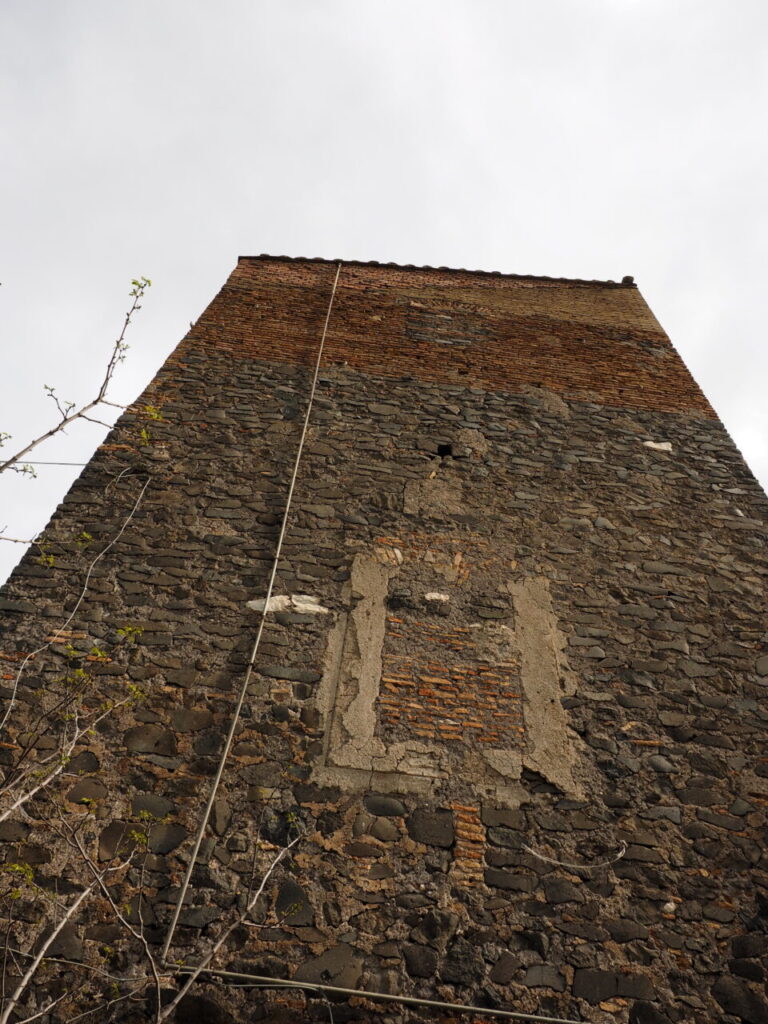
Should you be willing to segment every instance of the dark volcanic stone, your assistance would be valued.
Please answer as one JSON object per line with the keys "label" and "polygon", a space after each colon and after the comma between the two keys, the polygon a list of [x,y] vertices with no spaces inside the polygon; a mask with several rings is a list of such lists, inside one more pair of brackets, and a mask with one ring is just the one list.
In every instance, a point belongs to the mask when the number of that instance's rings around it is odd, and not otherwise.
{"label": "dark volcanic stone", "polygon": [[281,885],[278,894],[275,907],[277,916],[281,923],[291,926],[310,926],[314,924],[314,914],[306,893],[303,888],[291,879],[287,879]]}
{"label": "dark volcanic stone", "polygon": [[358,840],[350,843],[345,847],[346,852],[351,856],[364,858],[381,856],[383,851],[378,847],[373,844]]}
{"label": "dark volcanic stone", "polygon": [[763,981],[765,976],[765,972],[760,964],[752,960],[746,959],[733,959],[727,962],[731,973],[748,980],[757,981]]}
{"label": "dark volcanic stone", "polygon": [[732,950],[735,958],[739,958],[760,957],[768,952],[768,935],[757,932],[737,936],[732,939]]}
{"label": "dark volcanic stone", "polygon": [[595,1004],[615,996],[626,998],[650,1000],[655,999],[655,992],[651,983],[647,977],[638,974],[632,975],[598,969],[585,968],[575,970],[573,988],[574,996],[585,999],[590,1003]]}
{"label": "dark volcanic stone", "polygon": [[160,823],[153,826],[149,833],[148,848],[151,853],[166,854],[177,848],[187,836],[187,830],[180,825],[172,823]]}
{"label": "dark volcanic stone", "polygon": [[381,841],[388,842],[392,842],[400,838],[400,832],[397,826],[392,822],[386,818],[379,818],[373,824],[370,829],[370,834]]}
{"label": "dark volcanic stone", "polygon": [[14,613],[35,613],[37,610],[36,606],[31,602],[23,600],[14,601],[6,598],[0,598],[0,612],[4,611]]}
{"label": "dark volcanic stone", "polygon": [[316,683],[322,678],[320,673],[315,671],[302,669],[290,666],[266,666],[258,669],[259,674],[272,678],[303,683]]}
{"label": "dark volcanic stone", "polygon": [[176,1011],[175,1018],[176,1024],[230,1024],[232,1015],[210,997],[188,993],[180,1002]]}
{"label": "dark volcanic stone", "polygon": [[505,985],[509,984],[520,966],[520,961],[516,956],[509,952],[503,952],[490,973],[490,980],[496,984]]}
{"label": "dark volcanic stone", "polygon": [[522,982],[529,988],[540,987],[544,987],[552,989],[556,991],[564,991],[566,986],[566,981],[564,976],[554,967],[547,965],[534,965],[529,967]]}
{"label": "dark volcanic stone", "polygon": [[176,753],[176,742],[173,734],[159,725],[151,724],[146,724],[134,727],[125,733],[124,742],[127,749],[136,753],[170,755]]}
{"label": "dark volcanic stone", "polygon": [[429,945],[437,949],[444,949],[456,931],[459,919],[457,915],[451,912],[436,910],[427,914],[411,932],[411,937],[420,943]]}
{"label": "dark volcanic stone", "polygon": [[172,811],[173,805],[169,800],[149,792],[144,792],[136,795],[132,802],[132,814],[137,815],[143,812],[150,815],[155,818],[163,818]]}
{"label": "dark volcanic stone", "polygon": [[670,1018],[661,1010],[649,1002],[639,1001],[633,1004],[630,1010],[629,1019],[629,1024],[672,1024]]}
{"label": "dark volcanic stone", "polygon": [[487,829],[488,840],[494,845],[516,849],[520,849],[523,842],[523,834],[507,827],[499,826],[492,826]]}
{"label": "dark volcanic stone", "polygon": [[403,946],[403,954],[408,974],[412,977],[428,978],[434,976],[437,966],[437,953],[429,947],[413,944]]}
{"label": "dark volcanic stone", "polygon": [[440,979],[454,985],[470,986],[476,984],[484,977],[485,969],[483,961],[477,946],[465,940],[458,940],[453,944],[446,957],[440,970]]}
{"label": "dark volcanic stone", "polygon": [[211,712],[205,709],[200,710],[186,709],[182,708],[172,712],[171,721],[174,729],[180,732],[193,732],[202,730],[208,728],[213,722],[213,716]]}
{"label": "dark volcanic stone", "polygon": [[26,823],[7,820],[0,824],[0,841],[17,842],[22,841],[26,838],[30,831],[30,826]]}
{"label": "dark volcanic stone", "polygon": [[652,982],[645,975],[639,974],[620,974],[618,977],[618,996],[624,998],[651,1000],[655,998],[655,991]]}
{"label": "dark volcanic stone", "polygon": [[68,922],[63,926],[46,951],[46,957],[59,958],[77,961],[82,960],[83,948],[83,942],[74,923]]}
{"label": "dark volcanic stone", "polygon": [[78,773],[93,772],[98,770],[100,763],[96,755],[91,750],[84,750],[71,759],[67,766],[68,773]]}
{"label": "dark volcanic stone", "polygon": [[342,943],[301,964],[293,977],[299,981],[331,984],[339,987],[348,988],[358,987],[362,972],[363,961],[357,950],[346,943]]}
{"label": "dark volcanic stone", "polygon": [[574,996],[585,999],[592,1004],[596,1004],[615,995],[617,991],[617,975],[613,972],[596,969],[577,969],[574,974],[573,989]]}
{"label": "dark volcanic stone", "polygon": [[133,827],[123,821],[117,820],[110,823],[101,833],[99,839],[99,861],[112,860],[118,853],[124,854],[130,851],[136,843],[128,836]]}
{"label": "dark volcanic stone", "polygon": [[533,891],[536,885],[536,877],[520,873],[510,872],[497,868],[490,867],[485,870],[484,875],[485,884],[489,886],[502,889],[529,893]]}
{"label": "dark volcanic stone", "polygon": [[733,831],[739,831],[743,829],[744,825],[740,818],[731,815],[718,813],[711,811],[706,808],[700,808],[697,813],[699,819],[720,828],[727,829]]}
{"label": "dark volcanic stone", "polygon": [[523,829],[525,826],[525,813],[518,809],[512,810],[505,808],[497,808],[487,804],[483,804],[481,811],[481,820],[487,826],[501,826],[512,829]]}
{"label": "dark volcanic stone", "polygon": [[288,977],[288,966],[284,959],[267,954],[255,959],[239,959],[232,962],[230,969],[237,972],[271,978],[283,979]]}
{"label": "dark volcanic stone", "polygon": [[108,791],[106,786],[99,780],[94,778],[86,778],[79,781],[67,794],[67,801],[74,803],[88,803],[101,800],[106,796]]}
{"label": "dark volcanic stone", "polygon": [[430,905],[435,901],[420,893],[406,893],[396,897],[395,902],[398,907],[411,910]]}
{"label": "dark volcanic stone", "polygon": [[765,1024],[768,1020],[768,1002],[754,991],[744,982],[731,978],[723,976],[716,981],[711,991],[713,996],[726,1012],[735,1015],[748,1024]]}
{"label": "dark volcanic stone", "polygon": [[617,919],[619,920],[606,921],[605,925],[614,941],[621,942],[627,942],[639,939],[644,939],[648,937],[648,929],[634,920],[626,919]]}
{"label": "dark volcanic stone", "polygon": [[221,918],[223,912],[219,907],[213,906],[203,906],[201,907],[195,907],[185,908],[179,916],[179,924],[183,926],[195,928],[202,928],[215,921]]}
{"label": "dark volcanic stone", "polygon": [[582,891],[572,883],[565,879],[557,878],[551,878],[544,882],[545,893],[547,901],[552,904],[558,904],[568,902],[582,902],[584,898]]}
{"label": "dark volcanic stone", "polygon": [[450,810],[439,809],[434,811],[418,808],[409,817],[406,824],[410,837],[417,841],[429,845],[445,848],[452,847],[454,840],[454,832],[453,815]]}
{"label": "dark volcanic stone", "polygon": [[403,803],[399,800],[390,796],[374,794],[369,794],[364,798],[363,803],[367,812],[375,816],[390,817],[397,817],[405,815],[406,809]]}

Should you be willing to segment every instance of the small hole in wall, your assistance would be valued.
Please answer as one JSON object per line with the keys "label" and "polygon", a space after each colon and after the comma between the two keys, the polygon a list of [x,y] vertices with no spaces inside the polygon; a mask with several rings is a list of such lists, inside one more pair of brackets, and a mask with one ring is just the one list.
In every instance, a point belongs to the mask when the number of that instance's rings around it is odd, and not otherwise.
{"label": "small hole in wall", "polygon": [[437,455],[441,457],[453,457],[453,448],[452,444],[438,444],[437,449]]}

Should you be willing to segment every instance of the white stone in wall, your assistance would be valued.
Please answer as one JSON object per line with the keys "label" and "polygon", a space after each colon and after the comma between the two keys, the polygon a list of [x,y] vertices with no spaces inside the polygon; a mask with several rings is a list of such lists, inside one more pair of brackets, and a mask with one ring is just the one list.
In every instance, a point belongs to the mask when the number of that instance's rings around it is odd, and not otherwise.
{"label": "white stone in wall", "polygon": [[[319,599],[310,595],[302,594],[294,594],[292,595],[277,595],[270,598],[267,607],[268,612],[290,611],[303,614],[328,614],[330,610],[320,604]],[[248,601],[246,607],[255,611],[263,611],[265,606],[265,598]]]}

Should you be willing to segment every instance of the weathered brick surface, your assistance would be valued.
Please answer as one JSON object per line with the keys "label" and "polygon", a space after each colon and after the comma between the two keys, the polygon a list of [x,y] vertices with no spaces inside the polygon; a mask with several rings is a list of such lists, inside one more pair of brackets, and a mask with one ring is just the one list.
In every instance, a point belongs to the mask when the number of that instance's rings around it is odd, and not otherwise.
{"label": "weathered brick surface", "polygon": [[[607,405],[667,411],[697,411],[712,417],[713,412],[634,285],[566,281],[437,270],[409,270],[371,265],[346,265],[338,288],[326,357],[328,365],[338,364],[389,377],[411,377],[432,382],[467,385],[499,391],[517,391],[527,385],[542,386],[569,396],[591,399]],[[224,288],[199,320],[178,355],[201,343],[239,355],[304,363],[314,351],[336,265],[242,258]]]}
{"label": "weathered brick surface", "polygon": [[[311,615],[289,608],[269,617],[251,688],[171,956],[192,961],[231,919],[253,870],[254,838],[261,836],[260,867],[300,828],[303,835],[251,927],[239,929],[217,961],[220,967],[274,975],[592,1020],[698,1022],[761,1019],[768,910],[765,809],[768,805],[765,497],[632,286],[355,266],[344,269],[275,593],[315,595],[328,613]],[[23,672],[0,752],[8,777],[53,751],[64,719],[41,731],[36,716],[86,675],[86,706],[140,685],[146,696],[108,716],[78,746],[53,792],[102,866],[146,835],[147,854],[114,880],[115,891],[155,950],[164,936],[259,622],[245,602],[264,595],[334,267],[328,264],[243,260],[229,283],[76,482],[46,531],[45,555],[31,551],[3,590],[2,677],[7,702],[23,655],[54,638]],[[421,744],[400,773],[349,772],[347,788],[328,781],[330,711],[319,698],[334,672],[330,634],[366,600],[350,585],[354,559],[364,557],[388,574],[372,745]],[[558,706],[568,722],[555,751],[536,751],[530,660],[521,644],[516,593],[530,581],[546,584],[553,610],[552,646],[558,650]],[[37,885],[66,894],[88,882],[81,860],[53,832],[55,805],[39,799],[0,826],[5,865],[29,864]],[[201,985],[178,1019],[323,1020],[322,1002]],[[142,963],[141,951],[101,900],[86,904],[68,939],[70,954],[123,977]],[[10,930],[17,948],[30,948],[48,910],[26,889]],[[66,970],[92,1007],[99,975],[55,963],[39,975],[37,997],[54,997]],[[334,1006],[334,1020],[434,1019],[356,1001]],[[83,601],[63,636],[55,632],[73,608],[93,555],[115,540],[92,570]],[[109,1008],[104,1019],[145,1021],[149,1010],[126,1001]],[[502,778],[484,754],[490,747],[508,754],[518,777]],[[147,493],[124,532],[114,540],[148,477]],[[572,764],[572,785],[556,770],[559,757]],[[74,1015],[73,1003],[63,1002],[52,1020]]]}

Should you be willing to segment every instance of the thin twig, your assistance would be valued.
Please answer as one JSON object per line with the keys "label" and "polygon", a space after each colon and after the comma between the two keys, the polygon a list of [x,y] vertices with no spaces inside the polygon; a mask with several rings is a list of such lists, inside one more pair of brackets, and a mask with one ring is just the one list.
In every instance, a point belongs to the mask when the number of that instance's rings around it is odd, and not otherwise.
{"label": "thin twig", "polygon": [[27,1017],[20,1021],[16,1022],[16,1024],[28,1024],[50,1012],[51,1009],[69,995],[72,993],[65,992],[64,993],[51,1002],[41,1010],[29,1017]]}
{"label": "thin twig", "polygon": [[164,1021],[170,1017],[179,1003],[226,942],[231,934],[250,914],[264,890],[269,879],[285,855],[303,838],[303,833],[295,837],[286,847],[282,848],[273,860],[262,877],[259,885],[253,892],[244,910],[230,926],[225,929],[209,951],[203,957],[198,965],[192,968],[192,973],[174,998],[158,1015],[158,1022]]}
{"label": "thin twig", "polygon": [[101,890],[102,894],[110,904],[113,912],[121,924],[142,946],[153,976],[156,998],[156,1010],[155,1021],[160,1022],[161,996],[161,981],[157,963],[144,934],[139,899],[139,917],[141,924],[140,930],[135,929],[126,918],[118,904],[114,899],[103,879],[103,872],[99,871],[96,865],[85,849],[80,837],[74,829],[62,818],[62,825],[68,832],[71,840],[70,844],[76,847],[86,866]]}
{"label": "thin twig", "polygon": [[65,430],[68,425],[79,419],[88,419],[87,414],[98,405],[105,403],[106,394],[118,364],[123,356],[126,347],[124,339],[133,315],[141,308],[140,301],[151,283],[146,277],[132,282],[133,288],[130,294],[134,301],[126,314],[122,329],[114,344],[105,373],[95,398],[74,411],[76,404],[67,402],[62,405],[53,388],[46,386],[46,392],[53,400],[61,417],[60,422],[33,440],[9,458],[0,463],[0,473],[13,468],[21,461],[26,454],[51,437]]}
{"label": "thin twig", "polygon": [[76,725],[75,731],[62,750],[56,751],[47,758],[28,769],[22,777],[13,784],[17,785],[39,769],[40,765],[45,765],[56,757],[59,763],[49,774],[40,779],[37,784],[17,797],[11,805],[0,813],[0,822],[4,821],[12,814],[18,810],[38,793],[49,786],[53,780],[61,774],[75,747],[82,737],[116,709],[129,703],[132,698],[128,697],[114,705],[111,705],[94,719],[87,719],[87,725],[82,727]]}
{"label": "thin twig", "polygon": [[[137,990],[132,991],[109,1000],[103,1007],[98,1005],[88,1010],[82,1012],[73,1017],[68,1018],[68,1024],[72,1024],[76,1021],[82,1020],[85,1017],[93,1013],[100,1012],[105,1015],[107,1010],[112,1006],[120,1002],[131,998],[135,995]],[[108,1018],[104,1016],[105,1021]]]}
{"label": "thin twig", "polygon": [[82,892],[70,906],[50,934],[42,943],[39,950],[32,963],[21,979],[15,990],[7,1002],[0,1018],[0,1024],[7,1024],[14,1009],[26,988],[34,976],[49,949],[56,938],[84,901],[96,887],[97,883],[95,880],[89,887]]}
{"label": "thin twig", "polygon": [[[68,627],[72,621],[85,597],[93,570],[102,557],[110,550],[119,539],[133,518],[152,479],[148,476],[129,514],[114,537],[91,562],[86,573],[85,580],[80,594],[71,612],[63,624],[51,634],[54,638]],[[8,706],[0,723],[0,730],[4,727],[15,703],[19,683],[22,675],[28,663],[35,657],[47,649],[54,641],[50,640],[35,650],[26,655],[20,666],[15,678]],[[124,470],[117,479],[124,475]]]}

